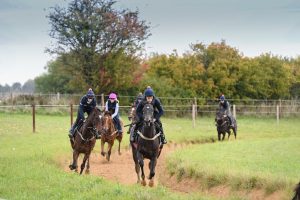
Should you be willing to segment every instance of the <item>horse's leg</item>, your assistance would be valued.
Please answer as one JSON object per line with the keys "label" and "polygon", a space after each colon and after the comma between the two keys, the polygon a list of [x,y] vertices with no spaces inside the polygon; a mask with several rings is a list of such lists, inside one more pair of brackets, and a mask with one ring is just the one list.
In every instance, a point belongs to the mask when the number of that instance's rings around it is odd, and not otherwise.
{"label": "horse's leg", "polygon": [[146,184],[144,170],[144,160],[143,155],[139,152],[137,152],[137,156],[139,165],[142,173],[141,176],[142,180],[141,183],[144,187]]}
{"label": "horse's leg", "polygon": [[150,169],[149,167],[150,171],[150,174],[148,178],[150,179],[149,184],[150,187],[153,187],[154,185],[154,184],[155,168],[157,163],[157,159],[156,156],[150,160]]}
{"label": "horse's leg", "polygon": [[75,150],[73,150],[73,163],[70,165],[69,166],[70,170],[74,170],[74,168],[76,173],[77,171],[77,162],[79,154],[79,152]]}
{"label": "horse's leg", "polygon": [[236,125],[233,129],[234,135],[236,140],[237,131],[237,128]]}
{"label": "horse's leg", "polygon": [[107,161],[110,161],[110,158],[112,146],[114,144],[108,143],[108,150],[106,156]]}
{"label": "horse's leg", "polygon": [[224,134],[223,132],[222,141],[223,141],[225,137],[226,131]]}
{"label": "horse's leg", "polygon": [[104,143],[105,143],[103,139],[101,139],[101,154],[104,158],[105,155],[104,148]]}
{"label": "horse's leg", "polygon": [[121,155],[120,149],[121,139],[119,139],[118,142],[119,142],[118,149],[118,154]]}
{"label": "horse's leg", "polygon": [[135,147],[134,147],[132,143],[132,154],[135,165],[135,169],[137,176],[137,183],[140,183],[140,168],[137,157],[137,151]]}
{"label": "horse's leg", "polygon": [[228,140],[229,140],[231,133],[230,128],[228,132],[227,131],[228,135]]}
{"label": "horse's leg", "polygon": [[83,161],[81,165],[80,175],[81,175],[85,167],[86,162],[88,159],[90,155],[90,151],[88,154],[87,152],[84,156]]}
{"label": "horse's leg", "polygon": [[221,133],[218,132],[218,141],[222,140],[221,139]]}
{"label": "horse's leg", "polygon": [[90,169],[89,171],[90,167],[90,163],[89,160],[90,162],[90,157],[88,157],[87,162],[87,166],[85,172],[85,174],[89,174],[90,173]]}

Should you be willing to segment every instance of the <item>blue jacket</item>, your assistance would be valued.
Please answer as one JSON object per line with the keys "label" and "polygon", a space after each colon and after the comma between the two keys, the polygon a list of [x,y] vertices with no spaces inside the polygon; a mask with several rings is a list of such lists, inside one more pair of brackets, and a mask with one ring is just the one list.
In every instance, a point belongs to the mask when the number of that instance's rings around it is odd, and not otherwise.
{"label": "blue jacket", "polygon": [[86,112],[90,111],[96,107],[96,101],[95,96],[89,104],[88,102],[88,98],[85,94],[81,99],[80,103],[80,107],[82,108],[84,112]]}
{"label": "blue jacket", "polygon": [[[154,109],[154,118],[157,120],[159,120],[162,115],[164,114],[164,111],[162,106],[160,102],[157,98],[154,97],[151,103],[153,105]],[[140,120],[144,119],[143,118],[143,110],[144,106],[147,102],[145,98],[144,100],[139,103],[137,107],[136,112]]]}

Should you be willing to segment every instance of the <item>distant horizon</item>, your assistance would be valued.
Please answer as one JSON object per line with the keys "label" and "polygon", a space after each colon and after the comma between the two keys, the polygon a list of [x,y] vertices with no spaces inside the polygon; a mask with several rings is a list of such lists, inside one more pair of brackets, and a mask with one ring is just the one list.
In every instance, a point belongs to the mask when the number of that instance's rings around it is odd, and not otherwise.
{"label": "distant horizon", "polygon": [[[140,0],[123,0],[116,3],[115,7],[124,9],[139,10],[140,19],[150,23],[152,36],[146,40],[145,52],[149,55],[150,53],[171,54],[175,48],[180,55],[189,50],[189,45],[202,42],[206,45],[223,40],[230,46],[238,49],[240,53],[247,57],[255,57],[267,53],[278,56],[292,58],[300,57],[300,2],[296,0],[266,0],[262,1],[256,0],[247,2],[236,0],[223,1],[219,0],[188,0],[184,1],[174,0],[154,1]],[[3,87],[6,84],[11,85],[17,81],[23,85],[27,80],[32,79],[46,72],[45,67],[52,58],[49,54],[44,53],[45,48],[54,42],[48,35],[50,29],[48,20],[46,16],[49,12],[49,8],[57,4],[65,7],[66,2],[59,0],[46,0],[42,1],[30,0],[2,0],[0,6],[0,47],[0,83]]]}

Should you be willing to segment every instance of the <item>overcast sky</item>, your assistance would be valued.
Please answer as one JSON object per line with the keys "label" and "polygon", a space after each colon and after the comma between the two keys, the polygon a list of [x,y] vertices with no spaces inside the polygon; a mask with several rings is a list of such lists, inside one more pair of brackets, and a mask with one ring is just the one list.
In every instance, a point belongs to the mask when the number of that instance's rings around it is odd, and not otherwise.
{"label": "overcast sky", "polygon": [[[257,56],[263,53],[270,52],[276,55],[295,57],[300,55],[300,0],[294,0],[205,0],[120,0],[116,6],[122,8],[127,8],[140,11],[140,18],[150,23],[152,36],[146,42],[146,52],[171,53],[175,48],[180,54],[190,49],[188,44],[199,42],[206,44],[213,42],[218,42],[224,39],[229,45],[237,48],[246,56]],[[46,17],[48,8],[57,4],[63,6],[69,1],[64,2],[60,0],[0,0],[0,84],[20,82],[23,84],[26,80],[31,79],[45,72],[44,68],[51,57],[43,51],[50,44],[51,38],[47,35],[50,28]]]}

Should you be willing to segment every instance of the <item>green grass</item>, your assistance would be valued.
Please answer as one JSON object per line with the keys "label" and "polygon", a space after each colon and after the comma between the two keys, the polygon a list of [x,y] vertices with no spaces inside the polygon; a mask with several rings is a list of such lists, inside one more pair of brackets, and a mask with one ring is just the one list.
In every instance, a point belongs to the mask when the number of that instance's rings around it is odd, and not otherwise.
{"label": "green grass", "polygon": [[[0,113],[0,198],[9,199],[109,199],[126,199],[143,199],[147,200],[156,199],[204,199],[211,200],[215,198],[197,194],[187,195],[177,194],[169,191],[161,185],[154,188],[144,187],[135,185],[131,186],[125,186],[107,181],[99,177],[73,174],[64,172],[60,167],[59,159],[67,156],[71,156],[71,150],[67,135],[69,127],[70,121],[68,116],[36,115],[36,133],[32,133],[32,116],[24,114],[14,114]],[[128,144],[128,135],[125,135],[123,147]],[[167,122],[172,124],[172,119]],[[99,147],[99,143],[96,143],[96,147]]]}
{"label": "green grass", "polygon": [[278,125],[275,119],[256,119],[242,118],[238,120],[238,139],[210,144],[206,144],[198,145],[188,149],[178,151],[169,157],[168,162],[168,169],[171,175],[176,175],[179,180],[184,177],[194,178],[200,180],[205,187],[211,187],[222,184],[229,185],[234,189],[247,189],[260,188],[265,189],[268,194],[277,190],[282,190],[291,191],[293,187],[300,179],[300,148],[300,137],[299,133],[300,127],[300,119],[282,119]]}
{"label": "green grass", "polygon": [[[36,133],[32,133],[32,117],[27,114],[20,114],[0,113],[0,198],[11,199],[209,199],[218,199],[202,194],[183,195],[172,192],[161,186],[153,188],[144,188],[136,185],[130,186],[121,185],[104,180],[100,177],[88,176],[79,176],[75,174],[65,172],[60,168],[58,159],[71,155],[71,150],[67,135],[70,124],[69,115],[45,115],[37,114],[36,119]],[[205,181],[209,187],[220,184],[229,184],[236,188],[253,188],[258,187],[267,188],[271,191],[279,187],[287,187],[299,178],[299,160],[299,137],[297,131],[300,125],[298,119],[281,120],[278,126],[275,119],[256,119],[242,118],[238,120],[239,126],[238,139],[218,143],[197,145],[184,151],[178,151],[168,159],[170,173],[176,174],[177,178],[186,177],[191,177]],[[198,118],[195,128],[192,128],[192,121],[188,119],[167,119],[162,119],[166,135],[168,140],[177,143],[193,141],[198,143],[211,142],[217,138],[216,129],[212,118]],[[128,146],[128,136],[126,133],[122,144],[123,148]],[[99,150],[99,142],[94,149]],[[227,199],[240,199],[234,196]]]}

